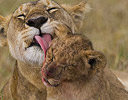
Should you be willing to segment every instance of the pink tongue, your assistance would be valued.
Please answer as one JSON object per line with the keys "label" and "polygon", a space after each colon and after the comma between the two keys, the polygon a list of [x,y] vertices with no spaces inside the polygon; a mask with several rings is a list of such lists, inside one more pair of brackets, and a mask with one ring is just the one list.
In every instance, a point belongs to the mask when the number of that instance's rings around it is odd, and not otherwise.
{"label": "pink tongue", "polygon": [[49,45],[51,41],[51,36],[49,34],[45,34],[45,35],[42,36],[44,37],[36,36],[35,37],[35,38],[41,47],[44,52],[44,53],[46,57],[46,52],[49,47]]}

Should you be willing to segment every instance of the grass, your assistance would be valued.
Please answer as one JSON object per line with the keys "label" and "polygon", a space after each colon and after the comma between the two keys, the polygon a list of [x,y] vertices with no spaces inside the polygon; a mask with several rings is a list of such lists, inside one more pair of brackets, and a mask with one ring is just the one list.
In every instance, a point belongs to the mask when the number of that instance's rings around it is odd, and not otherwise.
{"label": "grass", "polygon": [[[128,72],[128,45],[127,47],[128,39],[128,12],[127,14],[128,6],[128,1],[126,0],[88,0],[88,1],[92,8],[91,12],[89,12],[86,16],[83,27],[80,29],[80,33],[82,33],[89,37],[92,40],[95,50],[98,50],[102,52],[106,55],[108,62],[107,67],[114,69],[116,69]],[[7,48],[0,48],[0,89],[6,82],[9,78],[12,72],[14,63],[15,62],[11,57],[9,53]],[[33,0],[0,0],[0,14],[2,15],[6,15],[12,12],[23,2],[31,1]],[[76,4],[81,1],[75,0],[61,0],[63,1],[57,0],[59,3],[63,3]]]}
{"label": "grass", "polygon": [[1,93],[0,94],[0,100],[3,100],[3,97]]}

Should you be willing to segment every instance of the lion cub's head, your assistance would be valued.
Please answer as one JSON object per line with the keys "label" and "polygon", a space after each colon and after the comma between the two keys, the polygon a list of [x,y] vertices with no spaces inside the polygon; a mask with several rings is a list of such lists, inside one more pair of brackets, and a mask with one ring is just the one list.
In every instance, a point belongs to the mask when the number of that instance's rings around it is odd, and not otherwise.
{"label": "lion cub's head", "polygon": [[[78,29],[82,22],[82,20],[84,17],[85,12],[87,7],[86,2],[83,2],[75,6],[64,5],[60,5],[54,1],[50,0],[38,0],[38,1],[26,3],[21,5],[17,10],[15,10],[13,14],[7,17],[4,17],[0,16],[0,44],[1,46],[5,46],[8,45],[9,47],[9,49],[13,57],[19,61],[24,62],[31,64],[35,63],[36,64],[42,64],[44,58],[44,54],[49,46],[49,42],[54,38],[54,34],[55,26],[57,26],[59,24],[65,25],[71,28],[71,29],[73,33]],[[36,38],[34,37],[37,36]]]}
{"label": "lion cub's head", "polygon": [[[62,33],[59,33],[61,31],[57,32],[59,35],[62,35],[60,38],[57,38],[53,40],[49,49],[47,52],[46,56],[46,60],[43,67],[42,71],[43,81],[45,85],[52,86],[57,86],[61,84],[62,82],[69,81],[69,82],[79,80],[85,80],[97,73],[102,71],[104,69],[106,62],[106,60],[103,54],[99,52],[93,50],[92,44],[91,44],[90,40],[85,37],[81,35],[72,35],[69,31],[68,35],[64,35],[61,34],[67,31],[63,31]],[[61,38],[62,37],[64,38]]]}

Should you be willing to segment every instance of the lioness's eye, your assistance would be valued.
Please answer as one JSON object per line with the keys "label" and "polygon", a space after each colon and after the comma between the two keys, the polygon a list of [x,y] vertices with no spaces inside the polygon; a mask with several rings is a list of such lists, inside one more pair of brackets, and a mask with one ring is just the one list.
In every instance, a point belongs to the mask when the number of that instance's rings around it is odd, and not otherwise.
{"label": "lioness's eye", "polygon": [[47,11],[50,13],[52,13],[58,10],[58,8],[54,7],[53,8],[49,8]]}
{"label": "lioness's eye", "polygon": [[24,20],[26,16],[23,14],[19,15],[18,14],[17,18]]}

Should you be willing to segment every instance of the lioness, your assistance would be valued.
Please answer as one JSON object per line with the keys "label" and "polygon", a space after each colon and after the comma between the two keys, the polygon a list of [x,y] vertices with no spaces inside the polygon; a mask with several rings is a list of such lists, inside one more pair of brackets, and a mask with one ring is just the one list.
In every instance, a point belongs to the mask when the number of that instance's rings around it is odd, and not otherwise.
{"label": "lioness", "polygon": [[56,33],[63,36],[57,38],[53,40],[46,54],[46,59],[43,66],[42,73],[42,78],[43,82],[47,87],[47,100],[128,100],[128,93],[124,88],[124,87],[114,74],[110,71],[106,69],[105,68],[106,63],[106,59],[104,55],[101,53],[94,50],[93,49],[91,43],[89,40],[80,35],[72,35],[74,34],[63,35],[65,31],[61,32],[63,33],[58,33],[61,31],[59,31]]}
{"label": "lioness", "polygon": [[21,5],[14,13],[7,17],[0,16],[0,45],[3,46],[8,46],[11,54],[16,60],[16,64],[14,70],[13,76],[11,78],[5,86],[2,92],[3,96],[3,100],[45,100],[46,96],[46,91],[45,87],[42,83],[41,78],[41,69],[45,56],[44,56],[49,46],[50,41],[51,42],[52,38],[55,38],[54,31],[55,31],[55,27],[59,24],[65,25],[67,27],[71,29],[72,33],[75,33],[80,27],[84,17],[84,15],[86,11],[87,6],[85,1],[84,1],[79,4],[74,6],[66,5],[60,5],[54,1],[50,0],[38,0],[38,1],[26,3]]}

